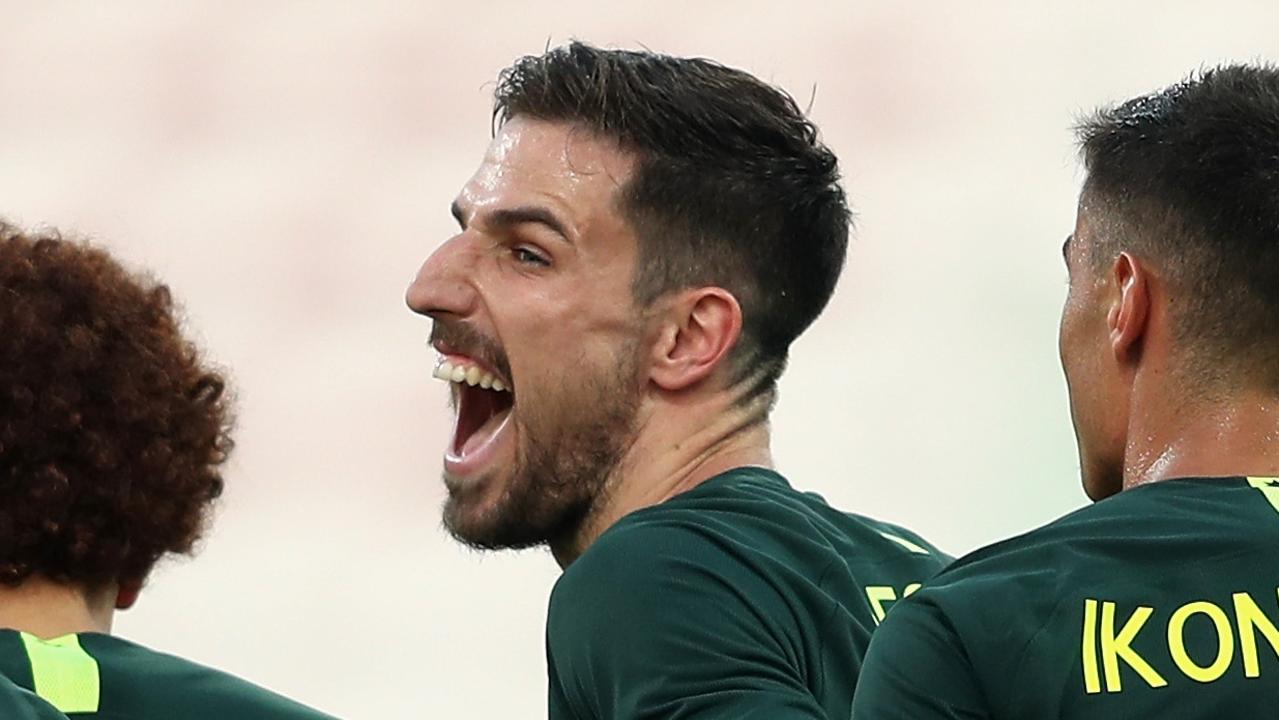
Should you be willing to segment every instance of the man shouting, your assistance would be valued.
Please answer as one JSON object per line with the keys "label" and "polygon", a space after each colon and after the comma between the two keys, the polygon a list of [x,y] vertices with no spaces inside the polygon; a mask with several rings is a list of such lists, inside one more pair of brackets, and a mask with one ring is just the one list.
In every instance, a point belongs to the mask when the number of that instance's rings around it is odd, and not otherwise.
{"label": "man shouting", "polygon": [[846,254],[850,218],[835,158],[790,96],[743,72],[705,61],[573,44],[518,61],[501,74],[496,91],[497,132],[479,168],[452,204],[460,229],[425,262],[406,296],[412,309],[433,319],[432,344],[441,356],[434,375],[451,383],[457,424],[444,456],[445,524],[459,540],[482,549],[548,545],[564,571],[551,597],[547,629],[550,718],[848,718],[856,675],[871,632],[886,609],[948,560],[913,532],[835,510],[815,495],[798,492],[773,468],[768,420],[790,345],[819,315],[832,293]]}

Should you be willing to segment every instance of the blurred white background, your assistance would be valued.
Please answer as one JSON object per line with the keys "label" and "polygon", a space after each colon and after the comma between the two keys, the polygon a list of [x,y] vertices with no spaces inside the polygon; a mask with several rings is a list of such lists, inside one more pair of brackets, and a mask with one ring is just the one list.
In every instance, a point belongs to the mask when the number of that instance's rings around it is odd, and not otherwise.
{"label": "blurred white background", "polygon": [[439,527],[439,458],[449,426],[443,385],[429,379],[428,322],[407,312],[401,295],[420,262],[454,230],[446,207],[479,160],[489,138],[491,80],[514,58],[575,37],[601,44],[709,56],[785,87],[806,104],[842,161],[859,226],[846,273],[829,311],[797,345],[775,417],[776,457],[795,485],[820,492],[837,506],[907,524],[956,554],[1027,529],[1084,503],[1054,338],[1066,278],[1058,249],[1071,224],[1079,179],[1069,127],[1080,111],[1174,82],[1192,68],[1226,59],[1279,58],[1279,6],[1272,2],[898,3],[645,2],[622,6],[584,0],[557,3],[325,2],[0,2],[0,216],[89,235],[167,280],[185,304],[192,330],[234,375],[239,398],[239,446],[216,524],[197,560],[162,564],[138,607],[118,618],[118,633],[235,672],[343,717],[541,717],[545,715],[542,633],[546,596],[559,571],[546,552],[483,556],[458,548]]}

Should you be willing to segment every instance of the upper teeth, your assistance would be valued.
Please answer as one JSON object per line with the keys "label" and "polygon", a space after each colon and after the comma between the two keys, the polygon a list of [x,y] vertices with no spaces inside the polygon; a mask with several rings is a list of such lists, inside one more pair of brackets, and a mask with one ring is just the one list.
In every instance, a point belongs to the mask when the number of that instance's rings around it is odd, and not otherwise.
{"label": "upper teeth", "polygon": [[436,368],[433,373],[433,377],[443,380],[456,383],[465,383],[471,386],[479,385],[482,389],[491,389],[499,392],[508,390],[502,381],[496,378],[492,373],[482,369],[478,366],[451,362],[445,359]]}

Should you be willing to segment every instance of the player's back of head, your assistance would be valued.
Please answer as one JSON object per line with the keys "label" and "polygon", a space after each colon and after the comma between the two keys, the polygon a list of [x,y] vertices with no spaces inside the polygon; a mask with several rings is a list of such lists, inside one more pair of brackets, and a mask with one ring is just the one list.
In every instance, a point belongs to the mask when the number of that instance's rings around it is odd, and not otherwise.
{"label": "player's back of head", "polygon": [[1204,70],[1168,88],[1098,111],[1079,124],[1078,133],[1088,174],[1081,205],[1100,226],[1089,253],[1094,264],[1107,265],[1120,251],[1133,251],[1152,263],[1169,284],[1173,331],[1182,359],[1180,379],[1209,391],[1251,387],[1279,392],[1279,67],[1263,64],[1223,66]]}
{"label": "player's back of head", "polygon": [[211,504],[224,489],[220,468],[231,448],[228,400],[222,375],[205,364],[198,349],[183,336],[168,286],[129,272],[103,250],[51,233],[28,235],[9,225],[0,225],[0,436],[0,582],[13,587],[35,576],[93,591],[118,583],[141,582],[161,555],[188,552],[205,526]]}
{"label": "player's back of head", "polygon": [[1060,351],[1069,389],[1085,488],[1094,500],[1158,477],[1276,473],[1259,440],[1277,420],[1268,408],[1279,393],[1279,67],[1235,64],[1202,70],[1168,87],[1095,112],[1079,125],[1078,134],[1087,175],[1080,196],[1076,226],[1063,248],[1071,282],[1060,325]]}
{"label": "player's back of head", "polygon": [[232,447],[230,403],[223,374],[206,363],[200,350],[185,335],[168,286],[127,270],[104,250],[54,232],[28,233],[0,221],[0,676],[38,695],[63,713],[126,719],[246,717],[312,719],[324,716],[234,677],[110,637],[112,612],[130,606],[157,560],[170,553],[189,554],[207,524],[213,503],[223,491],[222,467]]}

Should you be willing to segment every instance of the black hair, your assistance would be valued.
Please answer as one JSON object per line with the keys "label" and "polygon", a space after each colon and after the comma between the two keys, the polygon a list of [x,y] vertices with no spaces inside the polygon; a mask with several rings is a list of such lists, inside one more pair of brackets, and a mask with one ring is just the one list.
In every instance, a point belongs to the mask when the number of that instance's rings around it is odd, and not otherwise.
{"label": "black hair", "polygon": [[711,284],[729,290],[743,307],[743,339],[733,353],[737,382],[749,382],[740,399],[772,398],[791,343],[816,319],[831,297],[846,256],[850,218],[835,155],[819,140],[818,133],[791,96],[747,73],[705,59],[673,57],[644,51],[605,50],[577,42],[535,56],[523,57],[501,73],[495,94],[494,122],[499,125],[516,116],[574,124],[614,141],[636,157],[636,171],[617,196],[619,210],[637,232],[639,250],[632,290],[641,308],[669,292]]}
{"label": "black hair", "polygon": [[1129,250],[1146,257],[1167,277],[1173,295],[1173,335],[1198,361],[1194,370],[1205,378],[1239,378],[1238,369],[1279,392],[1279,71],[1271,64],[1234,64],[1203,70],[1166,89],[1097,111],[1078,125],[1078,137],[1088,173],[1083,194],[1090,213],[1104,226],[1092,253],[1095,264],[1109,264],[1120,251]]}

